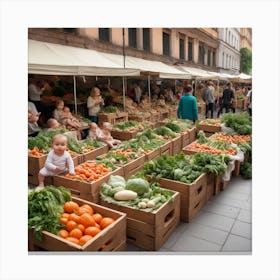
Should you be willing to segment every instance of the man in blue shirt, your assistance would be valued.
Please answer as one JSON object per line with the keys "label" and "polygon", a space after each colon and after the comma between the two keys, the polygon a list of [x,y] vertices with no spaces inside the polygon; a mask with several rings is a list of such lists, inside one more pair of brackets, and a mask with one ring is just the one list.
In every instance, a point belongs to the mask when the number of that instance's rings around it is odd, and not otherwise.
{"label": "man in blue shirt", "polygon": [[180,99],[177,112],[177,115],[179,119],[185,119],[192,120],[195,124],[195,122],[198,118],[198,111],[196,98],[192,95],[193,88],[189,85],[187,85],[184,89],[184,94]]}

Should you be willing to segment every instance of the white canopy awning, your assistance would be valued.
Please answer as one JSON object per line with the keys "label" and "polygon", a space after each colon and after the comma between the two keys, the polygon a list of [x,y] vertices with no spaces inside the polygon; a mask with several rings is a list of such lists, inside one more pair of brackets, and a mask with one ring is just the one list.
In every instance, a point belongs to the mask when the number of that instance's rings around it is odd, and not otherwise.
{"label": "white canopy awning", "polygon": [[131,68],[129,69],[123,69],[123,63],[114,62],[105,57],[102,53],[92,50],[68,46],[44,42],[39,41],[29,40],[28,51],[28,73],[32,74],[71,75],[82,75],[105,76],[140,76],[140,70]]}
{"label": "white canopy awning", "polygon": [[128,69],[138,69],[142,71],[140,72],[147,72],[153,74],[158,74],[160,78],[186,79],[191,78],[189,74],[176,68],[176,67],[168,65],[162,62],[143,59],[135,57],[129,56],[125,56],[125,57],[118,55],[113,54],[101,53],[107,58],[114,62],[119,64],[120,63],[125,64],[125,68]]}
{"label": "white canopy awning", "polygon": [[196,78],[207,79],[215,78],[217,76],[213,73],[215,72],[211,73],[202,69],[190,67],[184,66],[178,66],[178,69],[185,72],[186,73],[192,78]]}

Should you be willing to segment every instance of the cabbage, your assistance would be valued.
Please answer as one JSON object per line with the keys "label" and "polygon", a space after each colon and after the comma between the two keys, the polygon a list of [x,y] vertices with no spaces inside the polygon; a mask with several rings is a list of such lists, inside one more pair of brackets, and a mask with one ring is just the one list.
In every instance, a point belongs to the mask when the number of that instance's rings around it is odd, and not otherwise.
{"label": "cabbage", "polygon": [[122,176],[116,175],[111,175],[109,180],[108,183],[108,184],[114,188],[117,187],[121,187],[125,188],[126,184],[125,180]]}
{"label": "cabbage", "polygon": [[144,179],[140,178],[134,178],[132,179],[128,179],[126,185],[126,189],[131,190],[137,193],[139,196],[149,191],[150,190],[150,186],[148,182]]}

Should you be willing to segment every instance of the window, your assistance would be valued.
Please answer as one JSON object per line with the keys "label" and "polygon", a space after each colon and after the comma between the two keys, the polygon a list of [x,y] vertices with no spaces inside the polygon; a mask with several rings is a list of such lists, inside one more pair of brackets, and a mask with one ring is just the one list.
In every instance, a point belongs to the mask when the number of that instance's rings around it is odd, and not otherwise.
{"label": "window", "polygon": [[188,41],[188,60],[191,61],[193,60],[193,43],[192,39],[189,38]]}
{"label": "window", "polygon": [[169,56],[170,54],[170,35],[164,32],[163,33],[163,55]]}
{"label": "window", "polygon": [[214,51],[213,54],[212,66],[216,66],[216,54]]}
{"label": "window", "polygon": [[136,28],[130,28],[128,29],[129,33],[129,47],[136,48],[137,48],[137,42],[136,37],[137,39],[136,32]]}
{"label": "window", "polygon": [[99,28],[99,39],[100,41],[109,42],[110,40],[110,33],[109,28]]}
{"label": "window", "polygon": [[179,43],[179,58],[183,60],[185,59],[185,40],[180,38]]}
{"label": "window", "polygon": [[222,67],[225,68],[225,55],[226,54],[222,53]]}
{"label": "window", "polygon": [[212,51],[208,50],[207,57],[207,65],[210,66],[211,66],[211,52]]}
{"label": "window", "polygon": [[200,64],[204,64],[204,46],[201,44],[199,44],[199,54],[198,63]]}
{"label": "window", "polygon": [[150,51],[150,29],[148,28],[143,28],[143,49],[146,51]]}

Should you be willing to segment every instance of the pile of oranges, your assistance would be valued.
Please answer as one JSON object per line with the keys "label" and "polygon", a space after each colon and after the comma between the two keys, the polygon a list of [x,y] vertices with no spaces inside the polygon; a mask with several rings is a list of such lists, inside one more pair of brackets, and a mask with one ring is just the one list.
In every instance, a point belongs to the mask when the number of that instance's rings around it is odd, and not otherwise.
{"label": "pile of oranges", "polygon": [[86,204],[79,206],[79,204],[73,201],[69,201],[64,204],[64,213],[62,213],[60,218],[60,222],[65,225],[65,229],[61,229],[59,232],[59,236],[69,241],[82,246],[90,240],[96,235],[115,221],[113,218],[108,217],[104,217],[99,213],[95,213],[93,208],[90,205]]}

